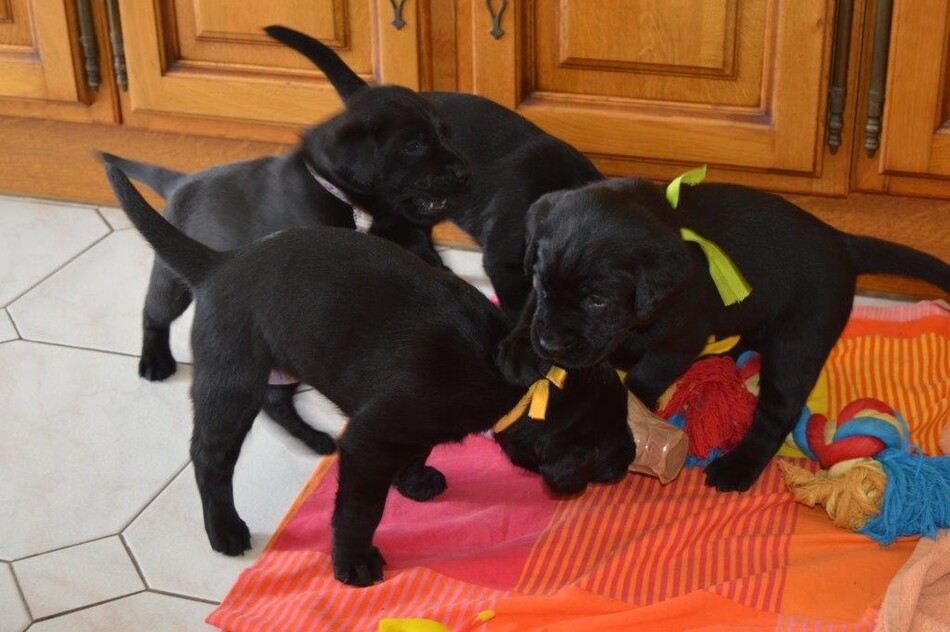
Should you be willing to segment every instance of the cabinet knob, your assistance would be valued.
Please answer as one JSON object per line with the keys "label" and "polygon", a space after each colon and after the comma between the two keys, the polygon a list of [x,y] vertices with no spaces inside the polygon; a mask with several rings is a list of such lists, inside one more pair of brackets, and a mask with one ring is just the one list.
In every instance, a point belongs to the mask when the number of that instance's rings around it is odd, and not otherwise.
{"label": "cabinet knob", "polygon": [[842,133],[844,125],[843,116],[845,106],[848,76],[848,63],[849,59],[854,0],[837,0],[834,27],[834,43],[832,57],[832,68],[829,84],[828,99],[827,144],[832,155],[836,154],[842,142]]}
{"label": "cabinet knob", "polygon": [[401,29],[406,23],[402,17],[402,11],[405,0],[389,0],[391,6],[394,12],[394,16],[391,24],[397,30]]}
{"label": "cabinet knob", "polygon": [[79,20],[80,41],[86,84],[92,91],[98,91],[101,83],[101,77],[98,58],[98,49],[90,4],[88,0],[76,0],[76,9]]}

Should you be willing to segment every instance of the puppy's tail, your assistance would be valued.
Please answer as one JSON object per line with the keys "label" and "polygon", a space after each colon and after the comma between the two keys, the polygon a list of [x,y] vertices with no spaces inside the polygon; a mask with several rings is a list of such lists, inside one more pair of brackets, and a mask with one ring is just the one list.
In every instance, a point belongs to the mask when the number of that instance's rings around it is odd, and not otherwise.
{"label": "puppy's tail", "polygon": [[143,183],[160,195],[167,199],[171,193],[188,174],[155,165],[130,160],[105,152],[99,152],[98,156],[103,163],[113,165],[119,168],[128,176]]}
{"label": "puppy's tail", "polygon": [[367,85],[333,50],[317,40],[301,32],[279,25],[272,25],[264,28],[265,32],[274,39],[297,51],[306,57],[319,69],[323,72],[334,87],[343,101],[347,102],[351,96]]}
{"label": "puppy's tail", "polygon": [[106,168],[108,179],[117,199],[128,217],[136,228],[151,245],[162,260],[191,287],[197,286],[226,255],[210,249],[187,236],[162,217],[142,196],[132,185],[128,177],[118,166],[106,163]]}
{"label": "puppy's tail", "polygon": [[844,238],[848,252],[857,272],[862,273],[871,273],[890,274],[921,279],[938,287],[950,293],[950,265],[933,256],[906,246],[871,237],[846,234]]}

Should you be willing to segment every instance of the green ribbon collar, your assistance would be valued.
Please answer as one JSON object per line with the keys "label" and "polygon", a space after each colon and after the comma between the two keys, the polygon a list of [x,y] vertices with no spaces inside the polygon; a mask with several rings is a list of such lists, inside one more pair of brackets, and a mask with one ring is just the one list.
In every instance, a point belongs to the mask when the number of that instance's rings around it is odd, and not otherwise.
{"label": "green ribbon collar", "polygon": [[[728,255],[715,243],[699,235],[693,230],[686,228],[680,228],[681,237],[684,241],[696,243],[701,249],[708,261],[710,275],[723,301],[724,305],[729,306],[742,301],[751,294],[751,286]],[[702,182],[706,175],[707,169],[705,165],[686,172],[671,181],[666,190],[666,199],[675,210],[679,204],[680,190],[683,184],[691,186]]]}

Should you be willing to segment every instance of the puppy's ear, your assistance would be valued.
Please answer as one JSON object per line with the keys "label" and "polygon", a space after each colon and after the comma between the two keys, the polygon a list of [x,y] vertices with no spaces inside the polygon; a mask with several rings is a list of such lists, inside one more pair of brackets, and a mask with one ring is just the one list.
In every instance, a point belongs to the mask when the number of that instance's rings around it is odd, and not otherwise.
{"label": "puppy's ear", "polygon": [[637,320],[643,322],[649,320],[660,305],[676,291],[686,280],[690,274],[691,264],[686,247],[682,241],[673,236],[665,236],[654,241],[648,253],[638,261],[634,282],[635,288],[634,309]]}
{"label": "puppy's ear", "polygon": [[560,193],[556,191],[544,194],[530,206],[526,215],[525,224],[526,229],[525,240],[526,251],[523,264],[525,276],[531,278],[537,257],[537,241],[549,214],[550,210]]}
{"label": "puppy's ear", "polygon": [[341,184],[345,184],[351,193],[368,195],[372,192],[376,174],[375,159],[376,145],[373,131],[363,122],[342,115],[304,133],[304,145],[319,170],[333,176]]}

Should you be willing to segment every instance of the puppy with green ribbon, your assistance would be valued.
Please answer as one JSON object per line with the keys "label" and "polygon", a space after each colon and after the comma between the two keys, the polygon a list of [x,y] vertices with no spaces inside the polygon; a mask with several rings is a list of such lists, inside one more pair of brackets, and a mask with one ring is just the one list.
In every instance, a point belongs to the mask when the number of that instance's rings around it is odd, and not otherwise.
{"label": "puppy with green ribbon", "polygon": [[897,244],[838,231],[780,197],[743,186],[704,182],[705,167],[687,172],[664,187],[642,178],[610,179],[544,195],[531,206],[526,222],[525,273],[532,278],[533,291],[516,327],[497,349],[496,361],[506,378],[527,385],[545,372],[550,363],[571,371],[606,361],[626,372],[625,386],[649,408],[703,352],[737,354],[754,349],[762,356],[760,392],[752,423],[736,447],[706,466],[707,484],[721,491],[741,491],[751,487],[791,430],[850,313],[858,273],[888,273],[920,278],[950,292],[950,266],[934,257]]}

